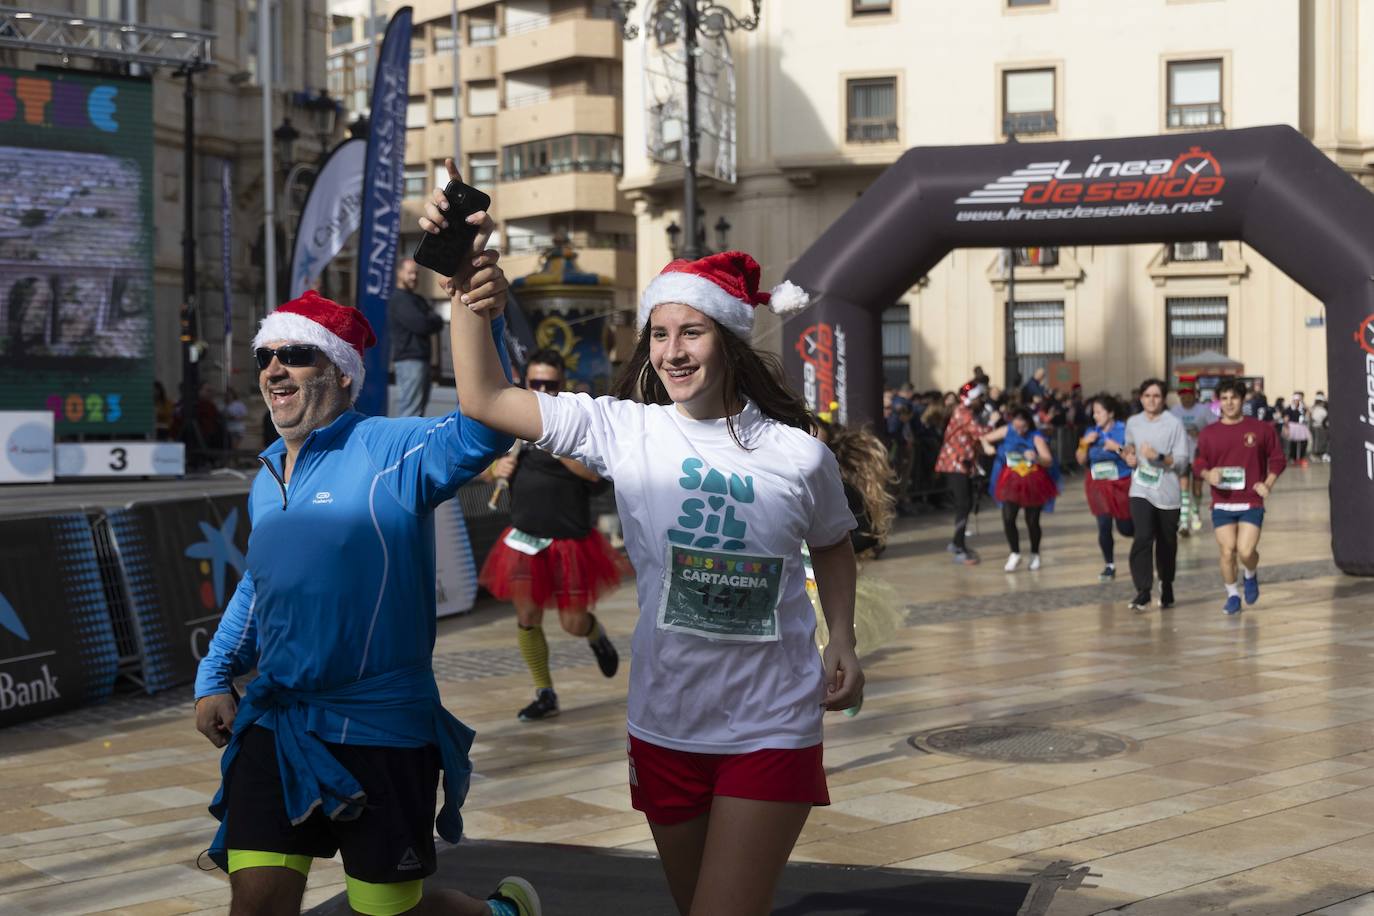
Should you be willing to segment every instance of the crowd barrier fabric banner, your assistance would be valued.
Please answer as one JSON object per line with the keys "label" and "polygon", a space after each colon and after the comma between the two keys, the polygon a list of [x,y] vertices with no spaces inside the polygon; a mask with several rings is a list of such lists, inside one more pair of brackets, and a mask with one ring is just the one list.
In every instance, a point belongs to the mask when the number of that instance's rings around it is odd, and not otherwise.
{"label": "crowd barrier fabric banner", "polygon": [[149,693],[192,681],[224,609],[246,567],[249,526],[246,494],[138,504],[106,514],[120,561],[139,644],[145,688]]}
{"label": "crowd barrier fabric banner", "polygon": [[94,702],[110,695],[117,672],[117,654],[114,634],[89,522],[83,514],[0,520],[0,727]]}

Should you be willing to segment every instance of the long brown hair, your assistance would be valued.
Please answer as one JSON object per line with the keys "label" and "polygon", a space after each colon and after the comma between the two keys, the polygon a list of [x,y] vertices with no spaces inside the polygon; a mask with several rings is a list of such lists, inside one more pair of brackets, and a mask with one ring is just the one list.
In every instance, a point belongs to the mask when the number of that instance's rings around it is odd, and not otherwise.
{"label": "long brown hair", "polygon": [[862,427],[847,427],[833,423],[827,427],[827,444],[835,456],[843,481],[858,491],[862,498],[869,522],[869,533],[884,543],[894,522],[896,501],[892,491],[898,483],[885,446],[873,433]]}
{"label": "long brown hair", "polygon": [[[751,450],[740,438],[732,408],[738,401],[746,397],[754,402],[762,414],[786,425],[811,433],[815,430],[815,418],[798,395],[785,385],[780,361],[773,354],[759,351],[709,317],[719,342],[723,359],[722,405],[731,437],[742,449]],[[635,349],[616,379],[611,392],[614,396],[650,404],[666,405],[673,403],[650,361],[651,324],[647,321],[638,338]]]}

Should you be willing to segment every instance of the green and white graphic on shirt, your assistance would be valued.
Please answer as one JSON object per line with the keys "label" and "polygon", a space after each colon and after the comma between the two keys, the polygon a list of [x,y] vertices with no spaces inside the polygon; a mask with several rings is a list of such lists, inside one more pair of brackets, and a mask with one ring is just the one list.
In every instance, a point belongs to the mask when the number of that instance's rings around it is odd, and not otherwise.
{"label": "green and white graphic on shirt", "polygon": [[1093,462],[1091,468],[1091,476],[1093,480],[1115,480],[1120,477],[1117,462],[1109,460]]}
{"label": "green and white graphic on shirt", "polygon": [[1220,467],[1220,482],[1217,489],[1238,491],[1246,489],[1246,472],[1244,467],[1232,466]]}
{"label": "green and white graphic on shirt", "polygon": [[728,478],[720,471],[709,467],[700,458],[690,457],[683,460],[681,467],[683,473],[678,482],[682,489],[698,495],[689,496],[682,501],[676,528],[669,529],[666,536],[672,545],[731,550],[746,549],[747,523],[736,515],[737,506],[755,503],[754,479],[750,474],[742,478],[732,472]]}
{"label": "green and white graphic on shirt", "polygon": [[762,642],[779,640],[777,611],[784,567],[783,558],[702,549],[669,544],[658,621],[659,629],[723,640]]}
{"label": "green and white graphic on shirt", "polygon": [[1134,473],[1135,482],[1143,487],[1153,489],[1159,487],[1163,479],[1164,471],[1162,467],[1141,462],[1137,467]]}

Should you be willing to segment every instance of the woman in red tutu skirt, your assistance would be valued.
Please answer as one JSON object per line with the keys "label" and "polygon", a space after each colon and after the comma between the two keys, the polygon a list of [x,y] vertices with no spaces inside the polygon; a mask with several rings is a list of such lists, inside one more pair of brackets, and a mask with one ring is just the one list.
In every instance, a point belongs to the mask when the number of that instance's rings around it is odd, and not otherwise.
{"label": "woman in red tutu skirt", "polygon": [[1032,415],[1028,409],[1020,407],[1012,409],[1010,423],[982,437],[986,449],[992,453],[994,443],[999,443],[988,489],[1002,508],[1003,525],[1010,551],[1004,570],[1011,572],[1017,568],[1021,558],[1017,517],[1024,508],[1030,543],[1030,571],[1038,570],[1041,565],[1040,549],[1041,533],[1040,519],[1042,511],[1053,511],[1054,501],[1059,493],[1059,471],[1044,435],[1035,429]]}
{"label": "woman in red tutu skirt", "polygon": [[1088,469],[1085,490],[1090,511],[1096,518],[1098,529],[1098,542],[1106,565],[1098,577],[1101,582],[1111,582],[1115,578],[1113,523],[1121,535],[1130,539],[1135,533],[1130,511],[1129,498],[1131,470],[1121,456],[1125,441],[1125,425],[1120,418],[1122,411],[1120,402],[1106,394],[1094,397],[1090,403],[1094,426],[1081,437],[1077,451],[1077,462]]}
{"label": "woman in red tutu skirt", "polygon": [[[607,484],[581,463],[527,447],[494,462],[490,474],[499,481],[509,481],[511,497],[511,522],[487,554],[478,582],[496,598],[515,604],[518,626],[518,645],[536,686],[536,699],[518,713],[521,721],[534,721],[558,716],[559,708],[549,668],[549,651],[541,624],[545,609],[556,606],[564,632],[586,639],[604,676],[612,677],[618,669],[618,653],[592,611],[599,599],[631,574],[628,564],[592,524],[590,498]],[[564,362],[558,350],[544,349],[532,355],[526,373],[528,387],[554,394],[564,387]]]}

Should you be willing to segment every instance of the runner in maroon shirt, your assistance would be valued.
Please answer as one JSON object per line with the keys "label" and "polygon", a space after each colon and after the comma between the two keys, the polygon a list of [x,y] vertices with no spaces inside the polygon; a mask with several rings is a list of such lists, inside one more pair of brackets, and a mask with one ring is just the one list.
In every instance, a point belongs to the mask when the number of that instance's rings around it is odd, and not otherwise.
{"label": "runner in maroon shirt", "polygon": [[1230,616],[1241,611],[1240,589],[1237,580],[1237,564],[1243,565],[1245,603],[1253,605],[1259,598],[1257,571],[1259,560],[1258,547],[1264,515],[1264,502],[1286,464],[1282,446],[1272,425],[1243,415],[1245,392],[1243,383],[1228,378],[1218,388],[1222,420],[1204,428],[1199,434],[1193,469],[1196,475],[1211,485],[1213,525],[1220,552],[1220,567],[1227,594],[1224,612]]}

